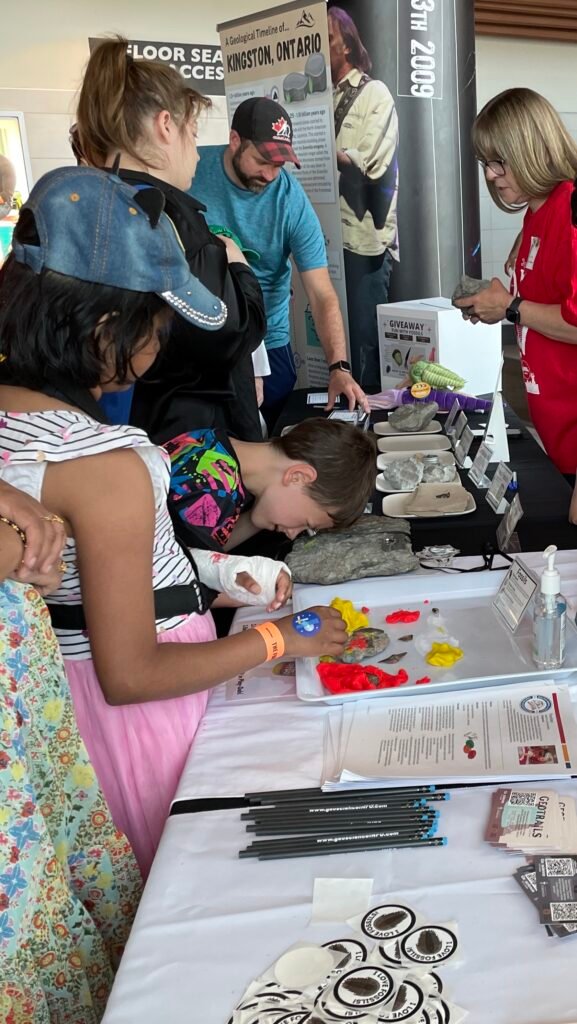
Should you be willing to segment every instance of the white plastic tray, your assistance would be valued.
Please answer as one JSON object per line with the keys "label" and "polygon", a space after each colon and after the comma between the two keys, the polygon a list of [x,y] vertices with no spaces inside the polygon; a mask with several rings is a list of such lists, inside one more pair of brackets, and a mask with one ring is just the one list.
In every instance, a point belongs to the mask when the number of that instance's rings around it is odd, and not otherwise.
{"label": "white plastic tray", "polygon": [[446,435],[439,436],[424,434],[406,435],[394,437],[381,437],[376,441],[379,452],[404,453],[436,453],[450,450],[452,444]]}
{"label": "white plastic tray", "polygon": [[[390,637],[389,648],[371,660],[380,668],[392,674],[405,667],[410,682],[395,688],[332,696],[324,689],[316,672],[317,659],[298,659],[296,663],[297,696],[307,703],[339,703],[364,699],[387,699],[483,687],[523,680],[564,677],[577,670],[577,632],[568,617],[566,636],[566,658],[563,668],[556,670],[537,670],[532,660],[532,621],[530,613],[526,614],[516,634],[511,634],[492,609],[492,600],[504,577],[504,570],[455,576],[419,575],[366,579],[329,587],[296,585],[293,598],[295,612],[316,605],[328,604],[336,596],[351,600],[357,609],[368,606],[370,625],[387,630]],[[465,656],[449,670],[430,667],[412,645],[397,641],[400,636],[430,631],[426,619],[434,607],[440,610],[449,633],[457,639]],[[417,623],[389,626],[384,620],[386,615],[399,609],[421,610],[421,618]],[[402,650],[409,652],[403,660],[394,665],[380,664],[378,660]],[[432,678],[429,684],[415,685],[413,681],[424,676]],[[576,588],[564,585],[565,594]]]}
{"label": "white plastic tray", "polygon": [[[395,493],[390,493],[382,499],[382,511],[384,516],[415,519],[438,518],[446,518],[470,514],[476,510],[476,503],[472,493],[467,492],[467,505],[464,511],[431,513],[416,515],[408,511],[408,506],[412,497],[413,492],[399,492]],[[438,487],[442,488],[444,484],[440,483]]]}
{"label": "white plastic tray", "polygon": [[442,430],[442,424],[437,420],[433,420],[426,429],[418,431],[411,431],[399,429],[395,429],[388,421],[383,421],[375,423],[373,427],[375,434],[387,436],[416,436],[421,437],[430,434],[439,434]]}

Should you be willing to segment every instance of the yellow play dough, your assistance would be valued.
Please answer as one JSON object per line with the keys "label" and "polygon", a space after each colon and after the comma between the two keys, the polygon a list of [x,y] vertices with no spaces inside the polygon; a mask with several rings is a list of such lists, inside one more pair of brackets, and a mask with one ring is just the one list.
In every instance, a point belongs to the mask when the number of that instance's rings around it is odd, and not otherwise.
{"label": "yellow play dough", "polygon": [[347,632],[350,634],[356,630],[365,627],[369,626],[369,620],[366,614],[355,609],[353,603],[349,600],[341,599],[337,597],[331,601],[331,607],[336,609],[341,615],[346,625]]}
{"label": "yellow play dough", "polygon": [[447,643],[443,643],[433,642],[431,649],[425,658],[426,662],[435,667],[442,667],[446,668],[451,667],[459,660],[463,657],[463,651],[457,647]]}

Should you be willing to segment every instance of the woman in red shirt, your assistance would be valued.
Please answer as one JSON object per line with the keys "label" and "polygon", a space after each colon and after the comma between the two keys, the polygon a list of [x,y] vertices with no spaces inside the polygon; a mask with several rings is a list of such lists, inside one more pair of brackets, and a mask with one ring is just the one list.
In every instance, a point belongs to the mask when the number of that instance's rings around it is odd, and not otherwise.
{"label": "woman in red shirt", "polygon": [[563,474],[574,478],[577,465],[577,232],[571,222],[572,181],[577,173],[577,143],[573,140],[556,111],[546,99],[528,88],[514,88],[497,95],[484,106],[474,122],[472,137],[476,156],[484,167],[488,191],[498,207],[507,212],[526,211],[509,289],[497,278],[492,278],[491,285],[472,298],[458,301],[457,305],[473,307],[472,320],[495,324],[505,318],[515,324],[531,417],[548,455]]}

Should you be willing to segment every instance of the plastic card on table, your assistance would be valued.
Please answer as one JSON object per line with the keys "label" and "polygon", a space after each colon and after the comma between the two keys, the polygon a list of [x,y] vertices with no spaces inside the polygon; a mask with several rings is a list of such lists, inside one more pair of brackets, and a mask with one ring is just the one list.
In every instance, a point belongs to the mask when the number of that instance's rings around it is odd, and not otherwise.
{"label": "plastic card on table", "polygon": [[325,405],[329,402],[329,397],[327,392],[320,393],[309,393],[307,396],[307,405]]}
{"label": "plastic card on table", "polygon": [[500,618],[512,632],[516,631],[534,594],[537,587],[537,582],[529,569],[525,566],[521,560],[516,560],[511,566],[494,600],[493,605]]}
{"label": "plastic card on table", "polygon": [[472,443],[474,439],[474,435],[467,422],[454,449],[455,459],[458,465],[462,468],[467,468],[467,464],[471,466],[471,461],[468,456]]}
{"label": "plastic card on table", "polygon": [[506,463],[501,462],[498,466],[488,491],[485,497],[487,502],[495,513],[501,513],[505,511],[507,504],[504,500],[507,489],[513,478],[513,472]]}
{"label": "plastic card on table", "polygon": [[469,478],[478,489],[487,489],[490,485],[490,480],[486,474],[486,470],[491,460],[491,448],[484,441],[480,445],[468,474]]}
{"label": "plastic card on table", "polygon": [[517,492],[507,509],[497,530],[497,537],[498,547],[501,552],[508,552],[511,548],[511,543],[513,536],[515,530],[524,513],[518,493]]}
{"label": "plastic card on table", "polygon": [[461,409],[458,414],[451,436],[453,447],[455,447],[463,432],[468,423],[466,415]]}
{"label": "plastic card on table", "polygon": [[460,410],[460,403],[456,397],[447,416],[445,423],[445,430],[447,435],[450,436],[454,433],[454,424]]}

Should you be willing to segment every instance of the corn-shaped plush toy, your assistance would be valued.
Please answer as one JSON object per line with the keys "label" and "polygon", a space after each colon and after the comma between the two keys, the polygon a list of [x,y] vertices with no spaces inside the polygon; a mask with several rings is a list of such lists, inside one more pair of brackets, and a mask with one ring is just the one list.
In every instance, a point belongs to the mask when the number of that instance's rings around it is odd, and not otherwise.
{"label": "corn-shaped plush toy", "polygon": [[452,371],[436,363],[421,360],[414,363],[410,368],[410,377],[413,382],[424,382],[435,388],[452,391],[458,391],[464,386],[465,380]]}

